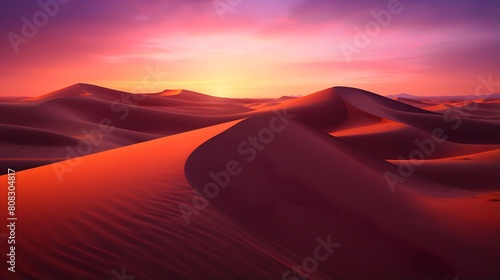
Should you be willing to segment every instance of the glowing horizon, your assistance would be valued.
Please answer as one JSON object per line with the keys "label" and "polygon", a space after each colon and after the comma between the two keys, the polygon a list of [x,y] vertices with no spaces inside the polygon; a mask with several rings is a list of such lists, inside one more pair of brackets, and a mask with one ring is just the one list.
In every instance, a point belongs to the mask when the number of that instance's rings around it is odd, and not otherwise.
{"label": "glowing horizon", "polygon": [[[357,87],[385,95],[403,93],[418,95],[472,95],[478,83],[477,76],[500,73],[497,51],[500,47],[500,38],[496,18],[500,5],[494,1],[433,1],[401,1],[393,0],[356,2],[317,0],[291,0],[284,3],[259,0],[221,1],[196,0],[190,1],[157,1],[148,4],[131,0],[109,3],[74,0],[62,5],[54,0],[45,0],[46,3],[57,3],[58,11],[49,16],[46,25],[41,25],[33,38],[25,38],[27,42],[12,44],[12,33],[22,36],[23,16],[33,23],[33,16],[44,9],[35,2],[29,4],[16,2],[10,3],[0,28],[5,36],[0,47],[3,54],[0,80],[3,86],[1,96],[37,96],[77,83],[87,83],[130,92],[139,87],[152,69],[160,69],[161,77],[147,87],[147,92],[157,92],[167,89],[187,89],[215,96],[236,97],[277,97],[285,95],[306,95],[322,89],[338,85]],[[379,29],[371,30],[368,43],[356,44],[356,40],[370,32],[371,21],[378,23]],[[346,56],[345,45],[356,47],[356,51]],[[213,6],[217,2],[219,11]]]}

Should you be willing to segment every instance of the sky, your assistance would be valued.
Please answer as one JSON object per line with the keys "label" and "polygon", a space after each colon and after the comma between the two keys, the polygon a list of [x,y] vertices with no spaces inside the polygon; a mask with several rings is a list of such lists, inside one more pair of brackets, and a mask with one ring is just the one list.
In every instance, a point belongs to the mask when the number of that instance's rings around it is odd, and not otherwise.
{"label": "sky", "polygon": [[285,95],[305,95],[337,85],[357,87],[384,95],[403,93],[418,95],[457,95],[474,94],[480,75],[500,82],[500,1],[428,0],[285,0],[281,1],[261,0],[123,0],[119,1],[75,0],[48,0],[32,1],[0,0],[0,70],[1,96],[38,96],[77,83],[88,83],[131,92],[159,92],[165,89],[188,89],[216,96],[235,97],[277,97]]}

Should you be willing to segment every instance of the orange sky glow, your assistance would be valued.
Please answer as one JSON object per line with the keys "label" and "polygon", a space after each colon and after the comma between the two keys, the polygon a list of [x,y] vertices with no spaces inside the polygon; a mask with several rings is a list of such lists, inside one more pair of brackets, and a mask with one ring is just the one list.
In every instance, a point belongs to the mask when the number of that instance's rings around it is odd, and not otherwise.
{"label": "orange sky glow", "polygon": [[[404,93],[419,95],[456,95],[473,94],[480,76],[494,75],[500,72],[499,54],[500,40],[497,16],[500,6],[494,1],[369,1],[309,1],[301,0],[279,1],[248,0],[234,1],[132,1],[65,1],[50,0],[58,6],[49,6],[54,15],[47,15],[46,25],[33,15],[45,9],[35,2],[29,4],[12,1],[9,9],[2,9],[2,30],[4,37],[0,46],[2,66],[0,70],[1,96],[36,96],[81,82],[132,92],[157,92],[167,89],[188,89],[216,96],[237,97],[277,97],[285,95],[304,95],[337,85],[358,87],[384,95]],[[24,17],[38,29],[32,38],[23,35]]]}

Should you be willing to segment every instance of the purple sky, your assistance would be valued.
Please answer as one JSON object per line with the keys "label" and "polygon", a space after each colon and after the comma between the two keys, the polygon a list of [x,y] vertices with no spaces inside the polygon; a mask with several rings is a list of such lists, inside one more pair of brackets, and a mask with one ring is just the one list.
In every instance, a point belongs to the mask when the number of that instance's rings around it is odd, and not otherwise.
{"label": "purple sky", "polygon": [[[500,82],[500,1],[461,1],[423,0],[385,1],[287,0],[283,1],[241,0],[141,1],[137,0],[109,1],[60,0],[67,4],[57,4],[58,10],[44,19],[44,9],[35,1],[1,0],[1,31],[4,37],[0,45],[2,95],[39,95],[79,82],[91,83],[127,91],[160,91],[166,88],[185,88],[213,95],[240,97],[275,97],[285,95],[302,95],[336,85],[354,86],[386,95],[404,92],[419,95],[444,95],[473,94],[478,84],[478,75],[491,76]],[[23,16],[31,23],[38,23],[36,34],[23,34]],[[145,86],[143,82],[153,69],[160,73]],[[374,18],[373,13],[381,15],[382,20]],[[45,3],[58,3],[53,0],[41,0]]]}

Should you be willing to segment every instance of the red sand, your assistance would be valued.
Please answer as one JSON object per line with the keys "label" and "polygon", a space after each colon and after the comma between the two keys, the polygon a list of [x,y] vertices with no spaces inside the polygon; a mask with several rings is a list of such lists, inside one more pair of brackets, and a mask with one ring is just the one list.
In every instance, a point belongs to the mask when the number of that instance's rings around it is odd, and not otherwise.
{"label": "red sand", "polygon": [[[500,158],[500,122],[491,118],[497,103],[488,100],[468,117],[445,118],[438,110],[431,112],[426,104],[419,104],[419,108],[357,89],[337,87],[299,98],[274,100],[242,100],[217,98],[187,91],[170,91],[146,96],[127,106],[130,114],[122,120],[122,111],[114,112],[110,109],[115,99],[134,101],[133,95],[89,85],[76,85],[32,100],[0,103],[0,130],[4,136],[0,142],[1,164],[14,169],[37,166],[64,158],[66,147],[78,148],[83,130],[98,129],[101,118],[109,118],[117,129],[106,135],[89,155],[17,172],[16,274],[0,269],[1,279],[112,279],[111,271],[126,268],[126,273],[140,279],[300,279],[290,268],[314,258],[319,238],[336,243],[331,252],[321,249],[325,257],[308,275],[312,279],[495,279],[500,278],[500,182],[498,174]],[[384,174],[400,174],[398,168],[419,147],[414,140],[428,143],[423,160],[410,162],[415,165],[413,174],[391,188]],[[205,209],[197,209],[193,204],[193,197],[211,183],[218,191]],[[197,210],[187,218],[179,210],[179,204]],[[447,139],[436,141],[431,135],[439,128]],[[56,172],[61,166],[72,167],[61,179]],[[6,192],[0,192],[0,201],[7,201]],[[257,137],[257,144],[251,144],[253,135]],[[5,221],[6,212],[2,211],[1,220]],[[4,174],[0,182],[8,182]]]}

